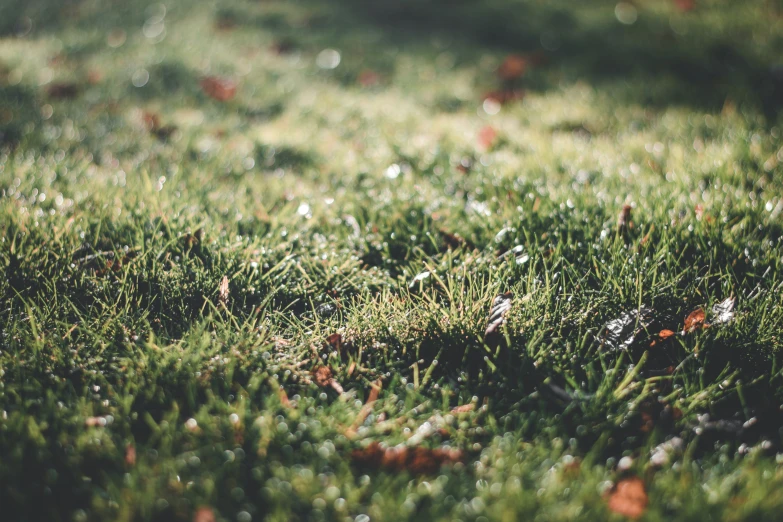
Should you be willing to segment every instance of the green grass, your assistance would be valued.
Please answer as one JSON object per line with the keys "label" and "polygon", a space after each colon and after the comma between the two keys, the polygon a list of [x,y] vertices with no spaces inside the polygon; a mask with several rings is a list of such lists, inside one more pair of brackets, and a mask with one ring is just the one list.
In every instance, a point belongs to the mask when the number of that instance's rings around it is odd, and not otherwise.
{"label": "green grass", "polygon": [[[774,1],[699,1],[693,12],[679,12],[670,1],[636,1],[636,23],[621,25],[613,2],[465,1],[167,1],[165,6],[145,2],[6,0],[0,8],[0,395],[0,502],[5,520],[198,520],[209,509],[222,521],[610,520],[607,496],[623,477],[640,476],[650,497],[643,520],[773,520],[783,507],[783,360],[783,229],[782,66],[783,5]],[[507,53],[538,53],[546,59],[516,82],[525,99],[497,108],[482,104],[483,94],[503,87],[494,72]],[[367,457],[372,442],[421,452],[444,447],[459,450],[462,458],[437,470],[378,463]],[[737,302],[733,320],[682,334],[686,316],[700,306],[706,310],[732,296]],[[198,80],[209,75],[235,78],[239,86],[235,99],[219,102],[204,94]],[[509,291],[513,301],[497,336],[484,338],[494,298]],[[611,338],[605,326],[626,314],[636,335]],[[313,371],[326,365],[345,393],[316,384]],[[489,125],[499,134],[488,151],[479,144],[479,132]],[[341,53],[337,68],[321,69],[330,57],[325,48]],[[632,206],[629,224],[617,227],[625,204]],[[377,401],[362,409],[374,386],[381,386]]]}

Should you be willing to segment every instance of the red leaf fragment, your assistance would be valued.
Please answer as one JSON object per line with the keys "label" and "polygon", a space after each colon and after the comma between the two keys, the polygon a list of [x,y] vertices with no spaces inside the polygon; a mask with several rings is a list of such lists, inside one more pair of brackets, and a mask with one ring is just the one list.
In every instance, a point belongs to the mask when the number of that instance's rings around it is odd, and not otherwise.
{"label": "red leaf fragment", "polygon": [[200,85],[204,93],[216,100],[223,102],[229,101],[235,97],[238,87],[237,83],[233,79],[211,76],[203,78],[200,82]]}
{"label": "red leaf fragment", "polygon": [[218,303],[224,306],[228,305],[229,293],[229,281],[227,276],[224,276],[222,279],[218,289]]}
{"label": "red leaf fragment", "polygon": [[608,496],[607,501],[608,508],[615,513],[625,516],[632,519],[636,519],[643,515],[649,502],[644,483],[639,477],[629,477],[621,480],[613,487]]}

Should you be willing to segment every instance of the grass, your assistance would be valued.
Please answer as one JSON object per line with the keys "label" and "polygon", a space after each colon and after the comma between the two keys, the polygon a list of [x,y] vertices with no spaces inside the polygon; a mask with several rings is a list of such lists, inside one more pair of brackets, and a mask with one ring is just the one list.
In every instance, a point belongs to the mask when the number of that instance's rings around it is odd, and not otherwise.
{"label": "grass", "polygon": [[[274,520],[623,520],[609,508],[620,484],[638,476],[649,499],[641,503],[643,520],[770,520],[783,508],[781,381],[783,335],[781,87],[782,9],[778,1],[702,1],[689,13],[668,2],[581,2],[301,1],[129,2],[10,0],[0,7],[0,280],[0,498],[6,520]],[[511,85],[502,85],[494,71],[508,53],[535,54],[542,63]],[[207,96],[198,82],[205,75],[234,78],[237,95],[223,103]],[[484,336],[495,297],[510,292],[511,303],[496,336]],[[503,105],[482,101],[485,92],[507,88],[524,89],[524,99]],[[720,325],[711,307],[735,297],[734,316]],[[701,307],[710,326],[686,332],[686,317]]]}

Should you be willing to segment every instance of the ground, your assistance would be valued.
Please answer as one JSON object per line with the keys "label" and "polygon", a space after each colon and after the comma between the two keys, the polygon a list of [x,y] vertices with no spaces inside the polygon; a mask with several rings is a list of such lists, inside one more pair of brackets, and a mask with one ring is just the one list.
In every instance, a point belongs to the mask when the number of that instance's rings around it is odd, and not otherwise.
{"label": "ground", "polygon": [[783,198],[783,4],[774,0],[511,1],[501,0],[186,1],[6,0],[0,3],[0,378],[0,502],[6,520],[369,521],[428,520],[773,520],[783,509],[782,277]]}

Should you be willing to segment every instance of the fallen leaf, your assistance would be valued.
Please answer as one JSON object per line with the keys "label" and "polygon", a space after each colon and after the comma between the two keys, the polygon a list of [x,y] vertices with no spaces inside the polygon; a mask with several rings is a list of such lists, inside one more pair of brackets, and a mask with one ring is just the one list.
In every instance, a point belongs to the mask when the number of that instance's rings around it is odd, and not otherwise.
{"label": "fallen leaf", "polygon": [[228,305],[229,293],[229,281],[227,276],[224,276],[222,279],[218,289],[218,303],[224,306]]}
{"label": "fallen leaf", "polygon": [[632,519],[637,519],[645,512],[648,502],[648,497],[644,483],[639,477],[629,477],[621,480],[613,487],[608,496],[607,503],[609,509],[615,513],[625,516]]}
{"label": "fallen leaf", "polygon": [[478,138],[477,140],[480,147],[486,150],[491,149],[498,135],[497,131],[491,126],[487,125],[479,129]]}
{"label": "fallen leaf", "polygon": [[723,324],[732,321],[735,314],[734,309],[736,302],[736,298],[730,297],[723,301],[714,305],[711,311],[713,316],[712,324]]}
{"label": "fallen leaf", "polygon": [[223,102],[228,101],[234,98],[237,92],[238,86],[236,82],[231,79],[211,76],[203,78],[200,82],[201,87],[204,93],[216,100]]}
{"label": "fallen leaf", "polygon": [[511,54],[506,57],[498,68],[497,73],[502,80],[509,81],[515,80],[523,76],[528,68],[529,62],[527,57],[515,54]]}
{"label": "fallen leaf", "polygon": [[685,319],[683,333],[689,333],[699,328],[706,328],[707,325],[705,323],[706,315],[704,309],[700,307],[689,314]]}
{"label": "fallen leaf", "polygon": [[664,329],[660,331],[658,335],[660,339],[667,339],[677,334],[671,330],[665,329]]}
{"label": "fallen leaf", "polygon": [[511,309],[512,297],[511,291],[503,294],[496,296],[494,300],[490,311],[488,323],[485,332],[485,339],[497,333],[500,327],[503,323],[505,319],[505,314]]}
{"label": "fallen leaf", "polygon": [[342,387],[333,377],[331,369],[326,366],[318,366],[312,373],[314,382],[320,387],[332,387],[337,393],[342,395],[345,391]]}
{"label": "fallen leaf", "polygon": [[312,373],[314,381],[319,387],[325,387],[329,385],[332,379],[332,372],[330,368],[326,366],[320,366],[314,369]]}

